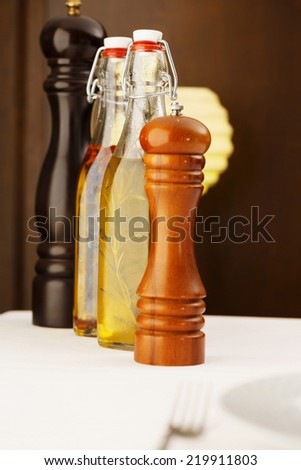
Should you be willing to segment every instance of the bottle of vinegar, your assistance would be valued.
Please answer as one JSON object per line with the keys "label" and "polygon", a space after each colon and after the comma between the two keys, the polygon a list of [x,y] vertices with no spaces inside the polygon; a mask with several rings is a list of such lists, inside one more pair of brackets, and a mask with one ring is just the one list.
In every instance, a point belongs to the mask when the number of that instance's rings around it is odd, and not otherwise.
{"label": "bottle of vinegar", "polygon": [[[75,283],[73,317],[73,324],[75,333],[82,336],[96,336],[97,301],[98,283],[98,249],[100,206],[100,194],[103,178],[107,164],[114,150],[120,136],[126,115],[126,106],[121,85],[127,48],[132,39],[124,37],[111,37],[104,40],[104,47],[99,50],[94,61],[90,76],[92,78],[99,54],[101,54],[98,72],[98,79],[94,80],[92,88],[90,78],[87,86],[88,100],[96,99],[94,106],[98,106],[97,120],[90,144],[85,155],[79,178],[76,199],[75,276]],[[95,91],[96,87],[99,91],[96,95]]]}
{"label": "bottle of vinegar", "polygon": [[151,30],[138,30],[133,33],[134,41],[128,52],[123,83],[128,103],[126,118],[121,137],[106,169],[101,194],[101,210],[104,216],[100,221],[99,261],[98,330],[98,341],[101,346],[129,350],[133,349],[136,326],[137,311],[136,307],[137,299],[136,291],[147,264],[149,247],[149,207],[144,188],[144,172],[143,151],[139,142],[139,135],[143,126],[152,119],[166,114],[165,103],[166,85],[171,82],[168,72],[166,50],[167,44],[161,40],[162,32]]}

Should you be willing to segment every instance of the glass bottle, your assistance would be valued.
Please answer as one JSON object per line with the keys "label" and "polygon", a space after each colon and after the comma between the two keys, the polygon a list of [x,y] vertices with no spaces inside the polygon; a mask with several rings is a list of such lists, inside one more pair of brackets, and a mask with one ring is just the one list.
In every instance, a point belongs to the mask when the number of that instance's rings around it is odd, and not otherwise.
{"label": "glass bottle", "polygon": [[174,81],[176,85],[176,75],[168,46],[165,41],[161,41],[162,33],[152,30],[138,30],[133,33],[134,41],[128,50],[123,83],[128,105],[125,124],[119,141],[105,172],[101,194],[101,210],[104,215],[100,221],[98,319],[97,323],[98,341],[101,346],[129,350],[133,349],[136,326],[137,311],[136,306],[137,299],[136,290],[145,270],[148,258],[149,242],[149,207],[144,188],[144,172],[143,151],[139,142],[140,131],[146,123],[157,117],[166,115],[165,103],[166,85],[170,85],[170,93],[174,92],[171,86],[171,79],[168,73],[167,53],[174,72]]}
{"label": "glass bottle", "polygon": [[[75,272],[74,306],[73,311],[73,325],[75,333],[81,336],[96,336],[98,276],[98,245],[99,225],[100,193],[105,169],[120,136],[126,115],[126,104],[122,90],[122,79],[127,48],[132,39],[123,37],[111,37],[104,40],[104,47],[99,49],[95,57],[87,86],[88,101],[97,100],[93,105],[98,107],[97,120],[89,147],[86,152],[81,169],[78,182],[76,201]],[[92,82],[94,71],[98,61],[100,55],[98,78]]]}

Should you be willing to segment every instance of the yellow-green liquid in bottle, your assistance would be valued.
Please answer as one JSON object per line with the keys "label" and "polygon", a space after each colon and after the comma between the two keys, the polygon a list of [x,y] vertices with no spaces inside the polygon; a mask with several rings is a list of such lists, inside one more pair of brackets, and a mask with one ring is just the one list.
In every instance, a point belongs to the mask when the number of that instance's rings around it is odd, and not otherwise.
{"label": "yellow-green liquid in bottle", "polygon": [[101,197],[100,231],[99,250],[99,271],[98,314],[97,325],[98,341],[101,346],[122,349],[133,349],[136,326],[137,307],[136,306],[137,298],[136,290],[141,280],[146,268],[148,256],[149,205],[144,188],[144,176],[145,168],[142,158],[127,158],[111,157],[104,176]]}
{"label": "yellow-green liquid in bottle", "polygon": [[98,272],[98,246],[99,224],[98,220],[101,185],[102,178],[104,174],[106,166],[115,147],[108,148],[104,148],[90,144],[86,153],[79,178],[76,201],[76,212],[77,218],[76,223],[75,252],[75,275],[74,292],[73,325],[75,333],[80,336],[96,336],[96,323],[97,301],[98,284],[97,280]]}

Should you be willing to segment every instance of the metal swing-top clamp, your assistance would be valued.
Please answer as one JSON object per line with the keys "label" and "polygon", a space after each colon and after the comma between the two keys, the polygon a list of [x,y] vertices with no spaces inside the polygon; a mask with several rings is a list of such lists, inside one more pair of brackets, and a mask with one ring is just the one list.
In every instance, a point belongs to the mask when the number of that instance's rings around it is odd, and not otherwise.
{"label": "metal swing-top clamp", "polygon": [[97,66],[99,59],[100,56],[102,52],[105,48],[104,45],[97,50],[94,59],[90,72],[86,87],[87,100],[90,104],[91,103],[96,99],[99,97],[99,91],[101,91],[101,88],[98,81],[98,77],[94,79],[95,70]]}
{"label": "metal swing-top clamp", "polygon": [[[133,41],[128,48],[125,63],[124,71],[122,81],[122,87],[125,98],[128,100],[129,98],[138,99],[144,98],[148,96],[168,95],[173,102],[177,99],[177,95],[178,77],[175,66],[170,49],[168,42],[160,38],[156,42],[163,45],[167,55],[168,60],[171,70],[173,78],[173,83],[170,75],[166,72],[162,72],[162,78],[166,80],[168,85],[168,91],[155,92],[151,92],[144,95],[136,95],[132,96],[127,93],[126,88],[126,75],[129,58],[131,50],[131,46],[135,43]],[[151,33],[159,33],[162,38],[162,34],[158,31],[148,30],[140,30],[143,31],[148,31]],[[134,40],[135,38],[135,33],[139,32],[139,30],[134,32]]]}
{"label": "metal swing-top clamp", "polygon": [[90,72],[86,87],[87,101],[91,104],[95,99],[99,98],[99,93],[103,90],[99,82],[98,78],[94,78],[97,65],[102,52],[106,49],[112,48],[116,48],[127,49],[131,42],[131,38],[120,36],[115,37],[108,37],[104,39],[104,46],[100,47],[97,51],[95,55],[94,60]]}
{"label": "metal swing-top clamp", "polygon": [[178,78],[175,66],[169,46],[169,44],[164,40],[160,40],[159,43],[163,44],[167,54],[168,59],[171,69],[173,76],[173,86],[172,83],[171,76],[167,73],[162,74],[167,77],[169,88],[169,92],[167,93],[172,101],[175,101],[177,98],[177,94]]}
{"label": "metal swing-top clamp", "polygon": [[[163,45],[166,52],[169,64],[172,72],[173,82],[171,76],[166,72],[162,72],[162,78],[168,83],[168,91],[154,92],[148,93],[145,95],[139,95],[131,96],[126,93],[126,73],[129,60],[129,56],[131,51],[132,42],[128,45],[122,80],[122,89],[126,99],[133,98],[139,99],[140,98],[144,98],[147,96],[168,95],[173,102],[177,99],[177,94],[178,78],[175,66],[169,46],[166,40],[158,39],[157,42]],[[87,100],[90,104],[99,97],[99,92],[101,92],[101,87],[99,84],[98,78],[94,78],[96,69],[101,53],[107,46],[102,46],[97,50],[90,72],[86,87]],[[109,40],[114,38],[105,38]]]}

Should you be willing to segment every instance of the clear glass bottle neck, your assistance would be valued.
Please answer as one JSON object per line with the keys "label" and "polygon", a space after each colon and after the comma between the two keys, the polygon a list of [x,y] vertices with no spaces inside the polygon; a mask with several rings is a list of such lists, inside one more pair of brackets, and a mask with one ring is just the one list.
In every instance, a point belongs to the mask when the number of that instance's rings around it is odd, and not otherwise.
{"label": "clear glass bottle neck", "polygon": [[99,96],[93,106],[93,111],[95,124],[92,135],[91,143],[96,146],[107,147],[116,146],[120,136],[124,123],[126,113],[127,103],[124,98],[122,87],[122,79],[125,61],[125,58],[107,57],[102,57],[100,61],[99,70],[99,88],[100,86]]}
{"label": "clear glass bottle neck", "polygon": [[143,151],[140,145],[139,138],[142,127],[151,120],[157,117],[166,115],[165,98],[165,90],[166,82],[164,76],[168,69],[165,53],[163,49],[152,51],[141,51],[139,50],[130,52],[127,68],[125,72],[125,78],[126,94],[128,97],[128,104],[125,122],[121,136],[117,146],[114,152],[114,157],[133,158],[143,158]]}

